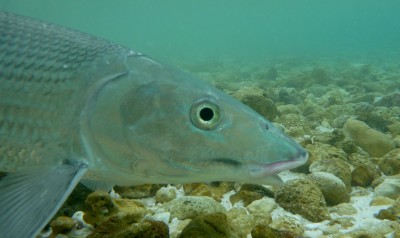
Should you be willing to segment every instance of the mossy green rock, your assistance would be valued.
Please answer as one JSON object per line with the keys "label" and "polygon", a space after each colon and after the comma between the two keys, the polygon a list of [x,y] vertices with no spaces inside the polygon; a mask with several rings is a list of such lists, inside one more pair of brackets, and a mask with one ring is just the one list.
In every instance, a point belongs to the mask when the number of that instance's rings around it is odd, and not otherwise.
{"label": "mossy green rock", "polygon": [[370,127],[365,123],[359,120],[349,119],[344,125],[344,130],[350,137],[353,141],[371,156],[376,157],[380,157],[384,155],[395,148],[394,142],[392,140],[389,136],[385,134]]}
{"label": "mossy green rock", "polygon": [[283,186],[276,191],[275,196],[275,201],[283,208],[288,211],[298,214],[307,219],[313,222],[320,222],[324,220],[331,219],[326,205],[326,202],[322,193],[316,184],[312,181],[308,179],[295,179],[289,181]]}

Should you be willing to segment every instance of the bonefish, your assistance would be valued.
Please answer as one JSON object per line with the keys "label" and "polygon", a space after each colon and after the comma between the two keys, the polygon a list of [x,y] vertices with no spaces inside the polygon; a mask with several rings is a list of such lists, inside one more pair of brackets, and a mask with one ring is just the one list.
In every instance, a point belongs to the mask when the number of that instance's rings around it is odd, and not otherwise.
{"label": "bonefish", "polygon": [[3,12],[0,16],[0,171],[3,175],[0,180],[0,237],[35,237],[59,208],[79,181],[113,185],[134,185],[148,183],[180,183],[222,181],[234,181],[252,183],[280,183],[275,173],[299,166],[307,161],[307,152],[270,122],[246,106],[207,83],[181,70],[162,64],[151,58],[130,49],[90,35],[45,22]]}

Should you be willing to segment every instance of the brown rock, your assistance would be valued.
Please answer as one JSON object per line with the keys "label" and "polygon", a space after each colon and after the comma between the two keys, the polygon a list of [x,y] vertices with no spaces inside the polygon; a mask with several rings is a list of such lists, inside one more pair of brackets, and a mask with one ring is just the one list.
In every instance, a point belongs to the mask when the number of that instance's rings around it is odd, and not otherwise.
{"label": "brown rock", "polygon": [[163,185],[155,184],[143,184],[145,185],[131,186],[116,186],[114,187],[114,191],[120,195],[122,197],[134,199],[138,199],[150,197],[155,195],[155,194],[162,186]]}
{"label": "brown rock", "polygon": [[240,191],[230,197],[230,200],[232,204],[234,204],[240,201],[243,201],[244,206],[246,206],[253,202],[254,201],[263,198],[263,196],[257,192],[255,192],[244,190],[240,190]]}
{"label": "brown rock", "polygon": [[107,238],[111,237],[116,238],[138,238],[142,237],[155,238],[169,238],[169,231],[168,227],[165,223],[158,221],[152,221],[146,220],[136,224],[136,219],[129,216],[116,216],[112,217],[107,221],[98,226],[94,232],[87,237],[90,238]]}
{"label": "brown rock", "polygon": [[289,211],[300,215],[309,220],[313,222],[319,222],[325,220],[330,219],[330,217],[323,194],[315,183],[307,179],[295,179],[289,181],[283,186],[276,191],[275,196],[275,200],[280,206]]}
{"label": "brown rock", "polygon": [[72,218],[64,216],[59,216],[50,223],[50,227],[51,227],[53,232],[52,235],[54,237],[58,234],[62,234],[67,232],[71,230],[76,226],[75,222]]}
{"label": "brown rock", "polygon": [[179,236],[179,238],[207,238],[211,237],[216,238],[228,238],[235,237],[229,228],[227,221],[226,215],[222,213],[214,213],[210,214],[201,215],[195,218],[184,228],[182,232]]}
{"label": "brown rock", "polygon": [[84,215],[84,219],[87,223],[91,224],[95,227],[103,223],[108,220],[114,216],[119,215],[129,215],[131,219],[135,218],[137,222],[138,221],[143,218],[146,213],[146,210],[141,203],[134,201],[136,200],[118,198],[113,200],[107,192],[96,191],[92,193],[87,197],[86,202],[89,208]]}
{"label": "brown rock", "polygon": [[185,184],[183,185],[184,189],[186,195],[195,196],[207,196],[212,198],[217,201],[221,201],[223,195],[233,189],[233,183],[223,182],[219,182],[221,183],[215,183],[209,184],[201,183]]}
{"label": "brown rock", "polygon": [[357,186],[366,187],[370,186],[372,182],[376,179],[380,177],[381,172],[377,167],[371,160],[369,157],[360,155],[360,154],[353,153],[348,157],[350,164],[355,168],[352,172],[352,185]]}
{"label": "brown rock", "polygon": [[265,96],[265,94],[263,90],[259,88],[251,87],[246,87],[241,89],[233,94],[231,95],[233,96],[259,113],[266,118],[272,121],[276,118],[278,114],[278,110],[273,101]]}
{"label": "brown rock", "polygon": [[295,234],[288,231],[281,231],[270,227],[265,225],[256,225],[251,232],[251,234],[252,238],[297,238],[299,237]]}

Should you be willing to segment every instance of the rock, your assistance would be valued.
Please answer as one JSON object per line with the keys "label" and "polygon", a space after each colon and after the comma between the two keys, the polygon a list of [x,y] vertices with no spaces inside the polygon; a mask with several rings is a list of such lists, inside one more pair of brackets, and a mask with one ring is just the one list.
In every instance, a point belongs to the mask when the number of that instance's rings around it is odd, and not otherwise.
{"label": "rock", "polygon": [[115,205],[112,200],[112,199],[109,194],[109,193],[102,191],[96,191],[90,194],[89,194],[85,201],[88,206],[89,206],[89,210],[85,212],[84,216],[84,220],[88,223],[93,225],[96,226],[104,222],[110,218],[116,211]]}
{"label": "rock", "polygon": [[379,167],[385,175],[393,175],[400,174],[400,147],[389,152],[383,156],[379,162]]}
{"label": "rock", "polygon": [[268,197],[273,198],[274,196],[274,192],[269,188],[262,185],[256,184],[242,184],[240,188],[240,190],[242,190],[256,192],[263,196],[264,197]]}
{"label": "rock", "polygon": [[191,221],[191,219],[187,219],[182,221],[176,218],[175,218],[171,221],[170,226],[172,225],[176,228],[175,229],[171,229],[170,234],[170,238],[178,238],[180,234],[181,234],[183,230]]}
{"label": "rock", "polygon": [[354,168],[352,172],[352,185],[357,186],[366,187],[370,186],[373,181],[378,178],[379,178],[381,173],[377,166],[373,164],[369,158],[365,156],[362,156],[358,154],[352,154],[349,156],[349,160],[351,164]]}
{"label": "rock", "polygon": [[300,96],[298,91],[294,88],[291,88],[281,87],[277,93],[277,97],[276,98],[277,102],[280,102],[284,104],[299,104],[301,101],[302,103],[302,97]]}
{"label": "rock", "polygon": [[276,191],[275,196],[275,201],[283,208],[288,211],[298,214],[307,219],[313,222],[319,222],[325,220],[330,219],[330,217],[323,194],[315,183],[307,179],[295,179],[287,182],[280,188]]}
{"label": "rock", "polygon": [[380,184],[374,189],[376,197],[377,196],[382,196],[394,199],[398,198],[400,195],[400,179],[398,178],[386,178],[383,183]]}
{"label": "rock", "polygon": [[195,196],[205,196],[210,197],[217,201],[221,201],[223,194],[224,194],[234,189],[233,187],[233,183],[225,182],[219,182],[217,183],[213,183],[209,184],[201,183],[185,184],[183,185],[184,189],[186,195]]}
{"label": "rock", "polygon": [[145,220],[139,223],[136,223],[127,216],[120,217],[116,216],[111,218],[107,221],[101,224],[93,233],[88,236],[88,238],[103,238],[107,237],[120,238],[135,237],[158,238],[169,238],[169,231],[168,227],[165,223],[158,221],[153,221]]}
{"label": "rock", "polygon": [[309,127],[306,123],[304,117],[301,116],[303,115],[295,114],[285,114],[280,116],[278,122],[284,125],[285,130],[283,131],[293,137],[300,137],[304,136],[306,129],[309,129]]}
{"label": "rock", "polygon": [[277,207],[277,203],[271,198],[265,197],[261,199],[253,201],[253,202],[246,207],[246,208],[251,215],[253,215],[255,225],[265,224],[266,225],[270,224],[272,221],[271,212]]}
{"label": "rock", "polygon": [[155,196],[156,202],[161,203],[163,203],[168,202],[176,198],[176,190],[171,187],[162,187],[156,192]]}
{"label": "rock", "polygon": [[96,226],[108,220],[112,217],[117,215],[122,216],[129,215],[132,219],[135,218],[137,222],[142,219],[146,213],[146,210],[141,203],[137,202],[134,200],[118,198],[116,199],[111,198],[109,194],[101,191],[97,191],[92,193],[87,197],[86,202],[89,208],[84,215],[84,220],[88,223]]}
{"label": "rock", "polygon": [[308,176],[309,179],[316,183],[316,184],[319,188],[324,196],[327,205],[336,205],[342,203],[346,203],[350,201],[350,197],[348,193],[345,185],[342,181],[342,180],[332,174],[324,172],[316,172],[309,175]]}
{"label": "rock", "polygon": [[236,237],[229,228],[227,221],[226,215],[222,213],[214,213],[210,214],[204,214],[200,215],[192,220],[183,230],[179,237],[180,238],[206,238],[210,237],[217,238],[234,238]]}
{"label": "rock", "polygon": [[211,198],[204,196],[186,196],[184,197],[179,197],[172,200],[164,205],[165,210],[171,213],[171,217],[173,218],[175,217],[181,220],[187,219],[191,219],[195,218],[200,215],[215,213],[222,212],[226,212],[222,205]]}
{"label": "rock", "polygon": [[125,230],[118,233],[114,236],[112,237],[119,238],[136,237],[157,238],[169,238],[169,230],[168,225],[164,223],[159,221],[152,221],[146,220],[142,222],[135,224],[132,225]]}
{"label": "rock", "polygon": [[390,132],[393,136],[397,136],[400,135],[400,122],[398,121],[397,121],[392,124],[388,126],[388,128]]}
{"label": "rock", "polygon": [[58,217],[52,221],[51,220],[50,226],[52,229],[52,236],[55,237],[56,237],[57,234],[61,234],[66,233],[74,228],[76,225],[75,221],[72,218],[64,216],[60,216]]}
{"label": "rock", "polygon": [[292,233],[288,231],[281,231],[270,227],[266,225],[256,225],[251,232],[251,237],[254,238],[298,238],[298,235]]}
{"label": "rock", "polygon": [[398,221],[399,219],[397,215],[397,214],[392,213],[390,210],[386,209],[383,209],[378,212],[378,213],[375,217],[379,219],[384,220]]}
{"label": "rock", "polygon": [[355,230],[354,230],[346,234],[350,236],[351,237],[374,238],[381,238],[388,237],[389,234],[396,234],[400,229],[400,225],[399,223],[395,221],[386,220],[382,220],[379,222],[373,221],[363,223],[358,225]]}
{"label": "rock", "polygon": [[239,237],[247,237],[247,235],[251,233],[252,228],[254,225],[254,217],[245,210],[247,209],[236,207],[234,207],[226,213],[228,223],[232,231]]}
{"label": "rock", "polygon": [[329,222],[328,224],[331,226],[340,225],[341,228],[346,229],[354,226],[357,222],[357,220],[353,217],[341,217],[334,219]]}
{"label": "rock", "polygon": [[370,206],[374,206],[389,205],[393,205],[395,202],[395,200],[390,198],[381,196],[377,196],[375,195],[372,199],[370,203]]}
{"label": "rock", "polygon": [[387,135],[379,131],[375,130],[371,128],[365,123],[361,121],[352,119],[348,119],[344,126],[345,131],[355,143],[359,146],[371,156],[376,157],[380,157],[384,155],[395,148],[394,144],[391,138]]}
{"label": "rock", "polygon": [[145,185],[131,186],[116,186],[114,187],[114,191],[120,195],[122,197],[134,199],[138,199],[150,197],[155,195],[155,194],[162,186],[163,185],[155,184],[143,184]]}
{"label": "rock", "polygon": [[305,165],[299,167],[299,169],[295,169],[294,171],[304,172],[308,172],[309,171],[309,167],[312,163],[320,160],[333,158],[337,158],[343,161],[347,161],[347,154],[342,150],[332,146],[328,144],[318,143],[320,142],[316,142],[313,144],[308,144],[306,145],[306,149],[309,155],[309,158]]}
{"label": "rock", "polygon": [[77,211],[83,211],[85,208],[85,200],[89,194],[94,192],[79,182],[77,185],[66,201],[58,211],[55,217],[60,216],[66,216],[71,217]]}
{"label": "rock", "polygon": [[347,203],[342,203],[335,206],[329,208],[329,212],[332,213],[337,213],[337,214],[342,216],[345,215],[352,215],[357,214],[357,210],[351,205]]}
{"label": "rock", "polygon": [[261,185],[247,184],[243,184],[238,192],[230,197],[230,200],[232,204],[239,202],[239,201],[243,201],[244,206],[246,206],[253,202],[253,201],[258,200],[266,196],[272,197],[274,196],[272,191]]}
{"label": "rock", "polygon": [[278,116],[278,112],[277,108],[272,100],[266,97],[264,92],[262,89],[253,87],[245,87],[231,95],[236,98],[253,109],[266,118],[271,121],[272,121]]}
{"label": "rock", "polygon": [[352,185],[355,186],[367,187],[371,185],[372,181],[378,178],[379,177],[379,173],[377,173],[376,168],[370,166],[364,165],[363,165],[356,167],[352,172]]}
{"label": "rock", "polygon": [[277,209],[277,204],[273,198],[265,197],[264,198],[257,200],[256,200],[249,204],[246,208],[249,212],[253,214],[253,215],[258,213],[256,212],[261,212],[264,214],[270,214],[276,207]]}
{"label": "rock", "polygon": [[293,218],[292,218],[288,216],[283,216],[275,219],[270,225],[270,227],[279,230],[287,231],[294,234],[295,234],[299,236],[303,235],[303,234],[305,230],[303,226]]}
{"label": "rock", "polygon": [[338,158],[333,157],[331,158],[327,158],[315,161],[315,162],[310,165],[309,171],[313,173],[319,172],[323,172],[330,173],[341,179],[346,186],[348,192],[350,192],[352,188],[351,187],[351,167],[349,163]]}
{"label": "rock", "polygon": [[301,114],[301,110],[296,106],[292,104],[286,104],[282,105],[279,105],[277,108],[279,112],[281,115],[288,114]]}

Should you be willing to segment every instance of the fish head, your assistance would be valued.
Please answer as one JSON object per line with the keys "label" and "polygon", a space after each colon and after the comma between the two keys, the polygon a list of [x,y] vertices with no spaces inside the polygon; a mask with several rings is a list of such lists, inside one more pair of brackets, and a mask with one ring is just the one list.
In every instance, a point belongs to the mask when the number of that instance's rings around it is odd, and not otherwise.
{"label": "fish head", "polygon": [[96,103],[102,112],[108,111],[107,115],[93,115],[89,128],[96,141],[96,146],[102,161],[107,161],[107,170],[123,174],[123,180],[130,184],[151,183],[176,183],[230,181],[264,184],[276,184],[280,182],[274,175],[281,171],[291,169],[304,164],[308,157],[305,150],[266,119],[242,103],[205,82],[183,71],[160,64],[147,58],[141,58],[130,61],[132,70],[125,76],[109,85],[103,87],[97,95]]}

